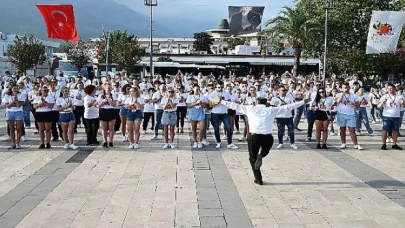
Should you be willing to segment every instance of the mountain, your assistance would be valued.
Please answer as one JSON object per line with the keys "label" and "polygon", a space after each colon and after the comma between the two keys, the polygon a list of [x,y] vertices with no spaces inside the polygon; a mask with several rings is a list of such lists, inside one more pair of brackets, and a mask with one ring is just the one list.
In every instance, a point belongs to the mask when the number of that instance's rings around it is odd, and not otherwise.
{"label": "mountain", "polygon": [[[19,34],[33,34],[40,38],[46,38],[46,28],[42,16],[34,4],[72,4],[74,7],[77,27],[80,37],[85,39],[93,37],[99,37],[102,33],[102,24],[106,30],[127,30],[131,33],[133,33],[139,37],[149,37],[149,18],[136,12],[125,5],[120,4],[113,0],[41,0],[40,2],[37,0],[1,0],[2,6],[0,16],[0,32]],[[170,25],[154,23],[154,37],[172,37],[177,35],[170,29]]]}

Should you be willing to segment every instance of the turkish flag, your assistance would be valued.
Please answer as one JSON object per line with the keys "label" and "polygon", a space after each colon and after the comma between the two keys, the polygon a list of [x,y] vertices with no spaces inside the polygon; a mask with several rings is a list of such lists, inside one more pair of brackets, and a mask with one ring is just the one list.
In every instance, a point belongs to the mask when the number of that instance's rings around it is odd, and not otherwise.
{"label": "turkish flag", "polygon": [[53,38],[65,40],[78,42],[79,38],[76,28],[74,13],[73,6],[71,5],[36,5],[43,17],[47,28],[48,38]]}

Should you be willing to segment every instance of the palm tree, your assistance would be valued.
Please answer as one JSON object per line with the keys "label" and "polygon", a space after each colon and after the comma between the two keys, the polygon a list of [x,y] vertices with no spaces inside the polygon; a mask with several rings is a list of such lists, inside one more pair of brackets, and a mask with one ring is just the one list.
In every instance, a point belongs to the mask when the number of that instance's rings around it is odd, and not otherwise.
{"label": "palm tree", "polygon": [[292,47],[294,56],[293,77],[297,76],[299,68],[302,52],[305,48],[307,43],[312,39],[314,29],[317,28],[318,23],[308,15],[308,13],[298,4],[295,8],[288,7],[284,7],[277,17],[271,19],[266,22],[266,28],[263,33],[272,34],[278,34],[281,39],[285,41],[285,47]]}

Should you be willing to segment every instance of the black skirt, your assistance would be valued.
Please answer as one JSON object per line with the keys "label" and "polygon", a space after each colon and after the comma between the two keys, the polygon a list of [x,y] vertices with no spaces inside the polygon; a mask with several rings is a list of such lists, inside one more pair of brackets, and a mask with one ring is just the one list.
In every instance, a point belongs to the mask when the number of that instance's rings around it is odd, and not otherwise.
{"label": "black skirt", "polygon": [[51,111],[47,111],[49,112],[36,112],[35,120],[38,122],[43,123],[51,123],[52,121],[51,115]]}
{"label": "black skirt", "polygon": [[235,116],[236,115],[236,111],[232,109],[227,109],[227,114],[230,116]]}
{"label": "black skirt", "polygon": [[111,121],[116,119],[117,118],[115,109],[106,109],[100,108],[99,111],[99,120],[102,121]]}
{"label": "black skirt", "polygon": [[328,116],[326,112],[324,111],[317,110],[315,113],[315,120],[323,121],[327,121],[328,120]]}

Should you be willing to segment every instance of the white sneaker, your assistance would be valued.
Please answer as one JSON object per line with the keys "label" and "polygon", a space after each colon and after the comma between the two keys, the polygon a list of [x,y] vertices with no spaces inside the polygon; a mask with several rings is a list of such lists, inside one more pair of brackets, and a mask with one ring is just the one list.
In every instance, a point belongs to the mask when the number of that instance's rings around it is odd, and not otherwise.
{"label": "white sneaker", "polygon": [[64,149],[69,149],[69,144],[67,143],[64,145]]}
{"label": "white sneaker", "polygon": [[283,148],[283,144],[279,144],[276,148],[276,149],[280,149]]}
{"label": "white sneaker", "polygon": [[205,139],[201,142],[202,144],[208,146],[206,145],[210,145],[210,143]]}
{"label": "white sneaker", "polygon": [[170,144],[166,143],[163,148],[163,149],[167,149],[170,148]]}
{"label": "white sneaker", "polygon": [[69,148],[74,150],[78,149],[78,146],[74,145],[75,144],[71,144],[70,143]]}
{"label": "white sneaker", "polygon": [[237,140],[240,141],[245,141],[246,139],[246,137],[242,136]]}
{"label": "white sneaker", "polygon": [[332,132],[331,131],[330,136],[335,136],[336,134]]}
{"label": "white sneaker", "polygon": [[174,143],[171,143],[170,145],[171,149],[175,149],[176,147]]}
{"label": "white sneaker", "polygon": [[138,149],[139,148],[139,144],[134,144],[133,147],[134,149]]}
{"label": "white sneaker", "polygon": [[361,132],[357,132],[356,130],[356,136],[360,136],[361,134]]}
{"label": "white sneaker", "polygon": [[25,136],[22,136],[21,139],[24,143],[27,139]]}
{"label": "white sneaker", "polygon": [[289,137],[287,136],[283,136],[283,141],[285,141],[289,140]]}
{"label": "white sneaker", "polygon": [[197,148],[203,148],[203,146],[202,142],[198,142],[197,144]]}
{"label": "white sneaker", "polygon": [[157,140],[158,138],[159,137],[155,135],[150,139],[153,140]]}
{"label": "white sneaker", "polygon": [[143,131],[143,134],[147,134],[147,132],[145,131]]}
{"label": "white sneaker", "polygon": [[221,148],[221,143],[216,143],[216,147],[217,149]]}
{"label": "white sneaker", "polygon": [[123,136],[122,141],[123,142],[128,142],[128,137],[127,136]]}
{"label": "white sneaker", "polygon": [[25,129],[31,129],[31,126],[26,126]]}
{"label": "white sneaker", "polygon": [[238,146],[237,146],[233,144],[228,144],[227,147],[229,149],[238,149]]}
{"label": "white sneaker", "polygon": [[197,148],[198,147],[198,143],[196,142],[195,141],[192,147],[193,148]]}
{"label": "white sneaker", "polygon": [[15,146],[15,149],[21,149],[22,148],[20,144],[18,142]]}
{"label": "white sneaker", "polygon": [[386,143],[392,143],[393,142],[392,138],[388,137],[386,140]]}
{"label": "white sneaker", "polygon": [[354,147],[354,148],[360,150],[364,150],[364,148],[363,148],[359,145],[355,146]]}
{"label": "white sneaker", "polygon": [[372,136],[378,136],[380,135],[376,132],[374,132],[368,135]]}
{"label": "white sneaker", "polygon": [[127,148],[130,149],[134,149],[134,144],[130,143],[129,147]]}
{"label": "white sneaker", "polygon": [[298,148],[295,144],[292,144],[289,146],[295,150],[299,149]]}
{"label": "white sneaker", "polygon": [[373,124],[376,124],[376,121],[372,121]]}
{"label": "white sneaker", "polygon": [[345,143],[341,143],[343,144],[340,146],[340,149],[345,149],[346,148],[346,144]]}

